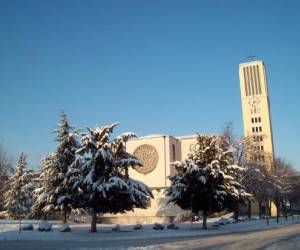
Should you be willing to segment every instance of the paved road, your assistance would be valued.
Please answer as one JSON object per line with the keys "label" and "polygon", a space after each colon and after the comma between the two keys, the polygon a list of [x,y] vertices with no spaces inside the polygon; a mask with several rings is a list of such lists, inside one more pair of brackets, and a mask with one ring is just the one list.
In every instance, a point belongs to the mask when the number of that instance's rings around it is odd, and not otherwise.
{"label": "paved road", "polygon": [[55,249],[62,250],[70,249],[81,250],[119,249],[156,249],[210,249],[234,249],[232,250],[240,249],[244,250],[251,249],[257,249],[261,250],[265,249],[274,250],[282,249],[287,250],[300,249],[300,224],[295,224],[289,226],[267,230],[253,232],[230,234],[214,236],[194,237],[179,237],[175,239],[174,238],[129,240],[98,241],[68,241],[64,242],[58,241],[4,241],[0,242],[0,249],[10,249],[15,250],[19,249],[30,250],[51,250]]}

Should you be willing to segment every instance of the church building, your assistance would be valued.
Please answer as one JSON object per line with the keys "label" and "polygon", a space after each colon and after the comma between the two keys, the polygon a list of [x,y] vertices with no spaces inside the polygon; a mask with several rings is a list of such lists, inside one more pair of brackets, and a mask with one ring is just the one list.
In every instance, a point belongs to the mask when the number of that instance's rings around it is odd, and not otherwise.
{"label": "church building", "polygon": [[[102,217],[103,222],[120,223],[147,223],[175,221],[190,217],[190,212],[182,210],[178,206],[171,204],[167,204],[167,200],[164,194],[164,189],[170,185],[168,177],[175,174],[175,169],[170,163],[176,161],[182,161],[187,159],[190,150],[196,143],[197,135],[184,136],[176,137],[168,135],[149,135],[128,141],[126,145],[126,150],[136,156],[143,161],[143,166],[130,170],[129,175],[133,178],[141,181],[151,188],[155,199],[149,199],[148,205],[148,209],[135,209],[134,212],[128,212],[124,214],[107,214]],[[265,67],[263,61],[252,61],[239,65],[239,71],[241,99],[244,129],[244,135],[254,137],[256,142],[258,161],[265,161],[266,154],[274,158],[270,107],[267,80]],[[253,212],[258,214],[258,209],[257,204],[253,204]],[[271,214],[275,213],[273,204],[271,206]]]}
{"label": "church building", "polygon": [[132,153],[143,161],[143,166],[134,169],[130,169],[129,175],[133,178],[143,182],[151,188],[155,199],[149,199],[148,205],[148,209],[135,209],[134,212],[128,212],[124,214],[111,214],[105,215],[101,218],[104,222],[121,223],[144,223],[167,222],[180,219],[189,213],[172,204],[168,204],[164,192],[165,188],[169,186],[170,184],[168,177],[174,175],[176,169],[170,163],[176,161],[181,161],[187,158],[191,148],[196,144],[197,135],[175,137],[168,135],[148,135],[150,136],[141,137],[128,141],[126,145],[127,152]]}

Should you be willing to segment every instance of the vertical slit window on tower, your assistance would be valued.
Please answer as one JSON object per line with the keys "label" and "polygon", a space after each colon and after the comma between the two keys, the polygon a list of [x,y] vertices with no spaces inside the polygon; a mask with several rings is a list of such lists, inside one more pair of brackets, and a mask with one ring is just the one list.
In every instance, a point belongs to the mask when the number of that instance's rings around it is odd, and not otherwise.
{"label": "vertical slit window on tower", "polygon": [[258,91],[260,95],[261,93],[261,86],[260,79],[259,68],[257,64],[256,66],[256,71],[258,83]]}
{"label": "vertical slit window on tower", "polygon": [[258,92],[258,85],[257,87],[258,83],[257,85],[256,72],[256,67],[254,66],[252,66],[253,70],[253,77],[255,88],[255,93],[257,96]]}
{"label": "vertical slit window on tower", "polygon": [[254,133],[255,132],[255,128],[253,126],[252,128],[252,132]]}
{"label": "vertical slit window on tower", "polygon": [[251,118],[251,122],[254,123],[254,118]]}
{"label": "vertical slit window on tower", "polygon": [[247,67],[248,74],[249,78],[248,76],[250,91],[252,96],[254,94],[253,91],[252,81],[252,77],[251,73],[253,72],[250,71],[250,67]]}
{"label": "vertical slit window on tower", "polygon": [[257,118],[255,118],[255,123],[257,123]]}
{"label": "vertical slit window on tower", "polygon": [[176,145],[172,144],[172,149],[173,157],[173,161],[177,160],[176,159],[176,153],[175,146]]}
{"label": "vertical slit window on tower", "polygon": [[247,66],[246,68],[246,72],[247,80],[247,86],[249,95],[252,95],[251,86],[249,74],[249,70]]}
{"label": "vertical slit window on tower", "polygon": [[244,82],[246,95],[247,97],[249,94],[247,83],[247,79],[245,70],[245,66],[243,69],[244,78]]}
{"label": "vertical slit window on tower", "polygon": [[254,84],[253,79],[252,75],[253,76],[252,72],[252,68],[253,67],[249,66],[250,80],[251,87],[252,95],[255,95]]}
{"label": "vertical slit window on tower", "polygon": [[264,147],[262,145],[261,148],[262,152],[264,149]]}
{"label": "vertical slit window on tower", "polygon": [[261,122],[261,117],[258,117],[258,122]]}
{"label": "vertical slit window on tower", "polygon": [[262,127],[260,125],[259,130],[261,133],[262,131]]}
{"label": "vertical slit window on tower", "polygon": [[255,128],[256,132],[258,132],[258,127]]}

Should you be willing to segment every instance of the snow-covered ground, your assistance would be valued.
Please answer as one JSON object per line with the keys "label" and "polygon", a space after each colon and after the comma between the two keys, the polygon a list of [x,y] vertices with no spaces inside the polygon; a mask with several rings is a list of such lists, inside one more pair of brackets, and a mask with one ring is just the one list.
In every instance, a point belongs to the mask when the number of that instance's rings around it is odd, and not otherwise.
{"label": "snow-covered ground", "polygon": [[[22,221],[22,225],[27,224],[33,224],[35,230],[31,231],[19,231],[19,221],[0,220],[0,241],[7,240],[22,240],[55,241],[96,241],[119,240],[148,239],[180,237],[202,236],[209,235],[216,235],[229,233],[242,232],[263,229],[279,227],[299,222],[299,216],[289,217],[287,221],[283,218],[280,218],[280,223],[276,224],[276,219],[271,219],[268,226],[265,219],[259,220],[243,221],[245,222],[233,223],[230,214],[221,218],[208,219],[209,230],[201,230],[201,222],[187,223],[183,223],[175,224],[180,228],[177,230],[171,229],[157,230],[152,229],[153,225],[148,224],[144,225],[142,230],[134,230],[134,225],[120,225],[121,231],[113,231],[112,229],[116,225],[106,224],[98,224],[98,233],[89,233],[90,224],[70,224],[71,232],[60,232],[62,225],[57,221],[51,221],[53,224],[52,231],[48,232],[41,232],[37,230],[39,221],[29,220]],[[222,223],[223,225],[217,228],[211,226]]]}

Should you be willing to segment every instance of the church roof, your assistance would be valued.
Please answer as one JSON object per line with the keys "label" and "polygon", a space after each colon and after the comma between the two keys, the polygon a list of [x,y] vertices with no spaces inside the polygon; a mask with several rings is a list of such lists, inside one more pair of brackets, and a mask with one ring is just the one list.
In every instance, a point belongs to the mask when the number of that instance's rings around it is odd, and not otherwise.
{"label": "church roof", "polygon": [[195,138],[199,135],[197,134],[193,134],[189,135],[179,136],[174,137],[180,140],[185,139]]}

